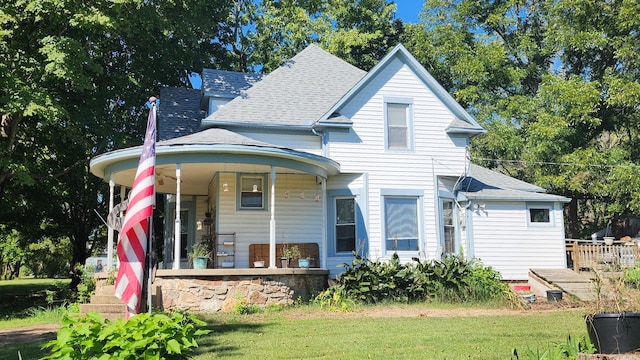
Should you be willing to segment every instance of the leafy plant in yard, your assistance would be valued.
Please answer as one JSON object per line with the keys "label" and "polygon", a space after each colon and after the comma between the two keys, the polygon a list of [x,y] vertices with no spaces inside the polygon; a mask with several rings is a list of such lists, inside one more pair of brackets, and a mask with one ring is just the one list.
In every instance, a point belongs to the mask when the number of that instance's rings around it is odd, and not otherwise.
{"label": "leafy plant in yard", "polygon": [[253,304],[249,304],[246,299],[239,299],[236,304],[235,308],[234,309],[234,313],[240,315],[245,315],[257,313],[262,312],[262,308],[260,306]]}
{"label": "leafy plant in yard", "polygon": [[96,287],[96,281],[92,274],[86,270],[84,266],[78,264],[75,269],[76,274],[79,274],[80,281],[74,294],[69,286],[68,282],[60,281],[55,281],[53,290],[46,290],[46,300],[49,305],[53,305],[57,303],[71,303],[75,302],[84,303],[88,302],[95,291]]}
{"label": "leafy plant in yard", "polygon": [[501,282],[500,274],[491,268],[483,266],[478,260],[468,261],[459,256],[449,256],[441,260],[424,261],[414,258],[412,263],[402,264],[396,252],[387,262],[377,261],[372,261],[354,252],[354,257],[351,265],[342,264],[348,268],[341,276],[337,284],[333,285],[315,299],[320,302],[327,302],[333,306],[338,305],[345,297],[362,303],[403,302],[423,301],[429,299],[435,299],[447,301],[479,301],[500,300],[508,298],[508,286]]}
{"label": "leafy plant in yard", "polygon": [[591,354],[597,352],[594,346],[585,335],[578,338],[568,336],[566,343],[560,343],[544,350],[538,349],[528,349],[522,354],[518,353],[517,349],[514,349],[513,354],[513,359],[544,360],[578,360],[578,353]]}
{"label": "leafy plant in yard", "polygon": [[162,313],[156,313],[152,315],[146,313],[133,316],[127,321],[120,319],[114,321],[104,320],[99,313],[90,313],[83,317],[65,317],[61,328],[58,332],[56,340],[49,341],[44,347],[51,349],[51,354],[42,359],[132,359],[183,359],[189,356],[197,346],[196,337],[209,333],[209,330],[196,329],[207,324],[195,317],[177,313],[169,315]]}
{"label": "leafy plant in yard", "polygon": [[640,289],[640,266],[636,264],[636,266],[632,268],[628,268],[624,269],[623,275],[623,279],[624,283],[628,286],[636,289]]}
{"label": "leafy plant in yard", "polygon": [[344,285],[341,284],[333,285],[330,291],[324,291],[317,295],[314,301],[318,304],[323,308],[328,308],[329,310],[343,312],[351,312],[355,304],[354,300],[349,297],[346,293]]}

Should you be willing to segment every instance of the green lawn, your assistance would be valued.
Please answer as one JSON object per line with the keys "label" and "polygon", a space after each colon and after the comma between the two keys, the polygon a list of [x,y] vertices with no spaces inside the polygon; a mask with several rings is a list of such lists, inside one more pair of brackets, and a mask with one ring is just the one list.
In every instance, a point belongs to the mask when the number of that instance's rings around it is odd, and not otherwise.
{"label": "green lawn", "polygon": [[561,311],[528,313],[515,315],[479,316],[413,317],[368,317],[346,318],[319,316],[292,318],[284,314],[267,316],[257,321],[247,317],[218,316],[210,320],[212,333],[201,340],[196,360],[211,359],[509,359],[515,347],[523,355],[527,349],[545,349],[556,343],[564,342],[568,335],[578,336],[587,335],[582,310]]}
{"label": "green lawn", "polygon": [[42,310],[48,307],[45,290],[54,288],[54,284],[58,282],[68,283],[70,279],[30,279],[0,280],[0,329],[10,328],[35,324],[50,323],[58,323],[60,318],[58,314],[51,318],[52,312]]}
{"label": "green lawn", "polygon": [[[215,314],[206,317],[211,333],[199,339],[200,346],[194,359],[432,359],[510,359],[515,347],[522,355],[529,349],[545,349],[556,343],[563,343],[569,335],[580,337],[587,334],[583,318],[584,309],[556,311],[525,311],[518,314],[496,315],[450,316],[458,310],[446,307],[447,316],[421,316],[419,309],[414,316],[398,317],[389,317],[389,307],[380,306],[366,311],[386,313],[384,317],[359,316],[330,313],[312,306],[302,307],[264,314],[246,315]],[[32,359],[46,354],[39,349],[45,342],[0,347],[0,359],[18,359],[17,351],[21,351],[23,359]],[[470,308],[463,308],[460,312],[467,312]],[[489,309],[488,313],[496,313],[495,309]]]}

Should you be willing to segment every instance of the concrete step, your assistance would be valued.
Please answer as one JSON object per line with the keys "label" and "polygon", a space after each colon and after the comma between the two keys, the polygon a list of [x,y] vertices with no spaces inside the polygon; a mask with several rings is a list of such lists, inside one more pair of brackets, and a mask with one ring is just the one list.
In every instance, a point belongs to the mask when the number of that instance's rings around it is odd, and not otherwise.
{"label": "concrete step", "polygon": [[97,287],[96,290],[95,295],[103,295],[107,296],[109,295],[114,296],[115,292],[115,285],[102,285],[104,286]]}
{"label": "concrete step", "polygon": [[80,313],[85,314],[89,312],[97,312],[103,314],[103,315],[108,314],[122,314],[124,317],[126,310],[126,305],[122,303],[123,304],[80,304]]}
{"label": "concrete step", "polygon": [[110,295],[92,295],[90,299],[90,303],[93,304],[123,304],[122,300],[112,294]]}

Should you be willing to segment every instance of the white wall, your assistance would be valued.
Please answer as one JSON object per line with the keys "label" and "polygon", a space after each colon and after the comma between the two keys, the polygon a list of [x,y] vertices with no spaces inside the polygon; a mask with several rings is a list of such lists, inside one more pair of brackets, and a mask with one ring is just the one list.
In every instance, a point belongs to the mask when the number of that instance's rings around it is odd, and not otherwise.
{"label": "white wall", "polygon": [[237,133],[255,140],[287,148],[310,153],[317,155],[322,155],[321,139],[320,136],[310,134],[306,134],[291,132],[287,133],[277,132],[261,132],[236,130]]}
{"label": "white wall", "polygon": [[[382,251],[381,196],[381,189],[410,189],[423,191],[423,235],[427,245],[422,247],[420,254],[406,254],[407,261],[412,256],[420,255],[435,258],[438,243],[436,190],[434,186],[434,174],[456,176],[464,172],[465,164],[465,139],[453,139],[445,133],[445,129],[454,119],[453,115],[410,69],[397,59],[388,64],[376,78],[372,81],[343,108],[338,111],[342,114],[352,119],[353,127],[349,133],[332,132],[329,136],[328,154],[330,158],[340,163],[342,172],[368,174],[368,199],[369,249],[371,258],[386,258]],[[385,151],[384,97],[412,98],[414,146],[413,152]]]}
{"label": "white wall", "polygon": [[[279,174],[276,178],[275,214],[276,224],[276,242],[280,245],[284,240],[288,243],[318,243],[321,254],[324,249],[322,240],[323,220],[323,207],[324,195],[316,203],[314,195],[320,194],[321,186],[317,185],[315,176],[303,175],[289,175]],[[249,268],[249,245],[253,243],[269,244],[270,216],[269,205],[266,210],[236,210],[236,173],[220,173],[220,184],[229,183],[229,192],[220,192],[218,199],[218,233],[236,233],[236,251],[235,268]],[[268,205],[271,200],[270,192],[266,191]],[[289,198],[284,198],[287,188],[289,192]],[[300,194],[303,190],[305,198],[300,200]],[[264,188],[270,189],[270,185]]]}
{"label": "white wall", "polygon": [[493,267],[500,272],[505,280],[524,280],[528,278],[528,272],[530,268],[564,268],[566,264],[562,204],[555,203],[550,214],[551,224],[528,224],[528,211],[525,202],[496,203],[487,201],[484,211],[472,211],[472,228],[468,231],[473,231],[474,255],[485,264]]}

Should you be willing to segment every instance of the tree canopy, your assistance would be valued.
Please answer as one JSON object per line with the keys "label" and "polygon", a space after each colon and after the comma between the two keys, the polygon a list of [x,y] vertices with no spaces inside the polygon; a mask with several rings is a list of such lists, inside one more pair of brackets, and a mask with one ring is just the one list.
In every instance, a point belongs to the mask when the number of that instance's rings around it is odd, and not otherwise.
{"label": "tree canopy", "polygon": [[574,199],[566,210],[568,223],[567,235],[571,237],[585,236],[615,215],[637,214],[640,209],[638,189],[640,182],[634,174],[639,169],[638,152],[640,85],[639,51],[640,5],[632,1],[555,0],[551,1],[515,0],[484,1],[466,0],[427,0],[424,5],[421,24],[408,26],[405,38],[408,47],[434,75],[488,130],[487,134],[475,139],[472,153],[474,161],[527,181],[533,182],[551,191]]}
{"label": "tree canopy", "polygon": [[188,86],[190,76],[206,67],[242,71],[270,71],[310,42],[318,42],[334,53],[351,57],[349,61],[366,67],[373,63],[395,44],[402,25],[394,20],[394,6],[383,0],[280,1],[266,0],[187,0],[179,2],[151,2],[139,0],[109,0],[89,2],[76,0],[0,0],[0,243],[0,263],[12,262],[17,267],[38,250],[28,251],[29,244],[53,242],[71,247],[69,264],[82,263],[88,254],[87,242],[90,237],[103,241],[105,229],[96,213],[107,214],[108,184],[89,173],[89,160],[100,153],[141,143],[146,114],[145,102],[149,96],[157,95],[161,86]]}

